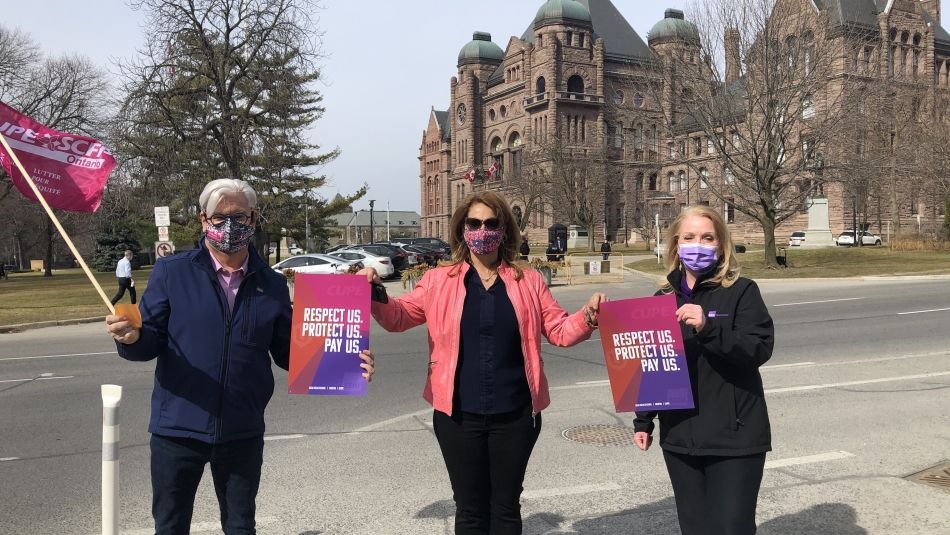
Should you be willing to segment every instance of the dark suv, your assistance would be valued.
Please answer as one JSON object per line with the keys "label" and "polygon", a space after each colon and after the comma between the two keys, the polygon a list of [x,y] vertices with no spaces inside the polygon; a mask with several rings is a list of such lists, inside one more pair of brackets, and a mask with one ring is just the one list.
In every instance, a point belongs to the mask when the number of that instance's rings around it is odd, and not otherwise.
{"label": "dark suv", "polygon": [[411,238],[403,239],[402,242],[412,245],[421,245],[430,248],[440,250],[447,256],[451,254],[451,249],[448,243],[447,243],[441,239],[432,237],[422,237],[420,238]]}

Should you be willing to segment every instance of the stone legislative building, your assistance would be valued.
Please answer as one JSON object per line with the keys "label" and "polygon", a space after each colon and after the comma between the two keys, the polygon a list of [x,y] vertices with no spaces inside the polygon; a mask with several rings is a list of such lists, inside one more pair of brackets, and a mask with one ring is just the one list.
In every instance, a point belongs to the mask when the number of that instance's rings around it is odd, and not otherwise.
{"label": "stone legislative building", "polygon": [[[713,196],[707,182],[734,180],[717,160],[711,142],[700,132],[689,132],[664,122],[679,95],[655,89],[657,67],[671,57],[700,56],[698,29],[677,10],[668,10],[643,39],[610,0],[546,0],[522,36],[509,38],[503,50],[488,33],[476,32],[458,54],[457,73],[450,81],[448,110],[432,109],[420,148],[421,235],[448,238],[448,223],[456,205],[475,188],[490,188],[506,193],[517,215],[527,214],[526,232],[532,244],[545,244],[551,225],[573,223],[554,199],[540,199],[535,206],[525,206],[511,191],[514,181],[524,180],[532,146],[553,145],[595,154],[606,150],[607,158],[621,171],[620,187],[604,191],[593,237],[598,243],[606,237],[616,242],[642,243],[644,236],[630,222],[632,215],[649,203],[650,221],[656,212],[664,227],[688,204],[709,204],[722,212],[739,241],[762,242],[762,230],[758,223],[734,209],[727,198]],[[860,71],[860,65],[890,61],[889,67],[875,70],[877,76],[893,76],[896,59],[913,57],[914,69],[930,75],[913,78],[935,91],[950,91],[950,35],[940,25],[940,0],[801,0],[801,9],[810,10],[829,28],[858,28],[876,42],[842,69]],[[828,210],[827,224],[834,235],[851,226],[851,202],[841,187],[824,187]],[[902,218],[919,222],[921,212],[943,220],[943,206],[929,206],[910,195],[899,209]],[[793,231],[809,228],[808,206],[803,205],[800,215],[793,217],[775,231],[779,244]],[[726,65],[725,82],[739,75],[736,66]],[[698,158],[709,160],[708,171],[695,165]],[[478,179],[470,180],[473,168],[480,171]],[[866,221],[882,221],[880,213]],[[883,232],[877,222],[869,230]],[[727,45],[730,34],[723,28]]]}

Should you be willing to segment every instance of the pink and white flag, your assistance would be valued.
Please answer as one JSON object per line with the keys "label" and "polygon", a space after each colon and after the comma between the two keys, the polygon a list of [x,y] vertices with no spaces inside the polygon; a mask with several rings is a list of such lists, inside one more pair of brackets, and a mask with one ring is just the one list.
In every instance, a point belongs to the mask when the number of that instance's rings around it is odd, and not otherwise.
{"label": "pink and white flag", "polygon": [[[97,140],[88,137],[52,130],[0,101],[0,132],[51,207],[68,211],[95,212],[100,205],[104,189],[110,174],[116,163],[110,152]],[[29,185],[4,148],[0,144],[0,162],[16,187],[25,197],[35,202],[39,202]]]}

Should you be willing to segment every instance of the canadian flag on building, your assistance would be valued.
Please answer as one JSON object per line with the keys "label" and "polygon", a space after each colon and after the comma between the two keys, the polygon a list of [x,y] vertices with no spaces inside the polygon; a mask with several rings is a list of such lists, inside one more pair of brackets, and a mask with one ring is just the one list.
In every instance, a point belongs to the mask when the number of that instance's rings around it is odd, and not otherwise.
{"label": "canadian flag on building", "polygon": [[493,178],[494,174],[499,170],[499,164],[497,160],[493,162],[493,164],[488,168],[487,173],[487,178],[489,179]]}
{"label": "canadian flag on building", "polygon": [[473,166],[463,177],[464,178],[470,182],[473,182],[475,178],[476,174],[476,167]]}

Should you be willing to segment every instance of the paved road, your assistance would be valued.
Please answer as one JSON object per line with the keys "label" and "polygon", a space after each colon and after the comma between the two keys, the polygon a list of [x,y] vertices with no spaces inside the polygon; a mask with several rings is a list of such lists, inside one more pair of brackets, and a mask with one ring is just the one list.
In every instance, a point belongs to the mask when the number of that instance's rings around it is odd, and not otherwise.
{"label": "paved road", "polygon": [[[950,534],[950,493],[901,479],[950,456],[950,280],[945,280],[764,282],[761,286],[777,325],[777,349],[764,374],[772,419],[775,449],[770,455],[759,510],[760,533],[883,534]],[[419,398],[426,370],[425,333],[421,328],[397,336],[375,328],[371,341],[381,364],[368,398],[306,398],[277,393],[268,410],[268,445],[258,513],[261,534],[364,534],[449,533],[453,512],[449,485],[431,429],[431,409]],[[153,365],[122,362],[100,325],[80,325],[0,335],[0,534],[91,534],[99,531],[100,383],[123,384],[121,475],[122,533],[150,534],[146,425]],[[553,405],[544,414],[544,428],[525,483],[525,533],[604,534],[622,533],[677,534],[671,492],[657,447],[644,454],[630,446],[600,447],[568,441],[561,432],[577,425],[629,423],[629,416],[614,414],[597,337],[570,350],[544,345],[545,366],[552,386]],[[212,487],[202,484],[193,526],[194,533],[219,533]],[[640,279],[597,288],[615,299],[652,293],[652,281]],[[568,309],[578,308],[596,287],[556,287],[555,294]],[[278,384],[286,384],[286,373],[276,370]]]}

